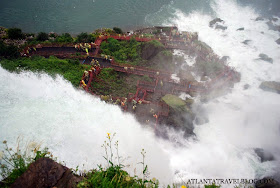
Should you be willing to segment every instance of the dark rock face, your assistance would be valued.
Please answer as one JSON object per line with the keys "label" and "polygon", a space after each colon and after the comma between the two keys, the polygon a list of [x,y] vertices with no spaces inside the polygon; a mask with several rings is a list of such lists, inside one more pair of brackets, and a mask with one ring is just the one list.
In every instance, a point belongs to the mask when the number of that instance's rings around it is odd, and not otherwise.
{"label": "dark rock face", "polygon": [[266,177],[262,179],[257,181],[255,184],[255,188],[280,188],[280,183],[276,180],[274,178]]}
{"label": "dark rock face", "polygon": [[278,20],[278,18],[273,17],[269,19],[270,21],[277,22]]}
{"label": "dark rock face", "polygon": [[76,187],[77,183],[81,181],[81,177],[77,177],[73,175],[70,169],[57,163],[51,159],[47,158],[43,158],[39,159],[30,165],[27,171],[14,182],[11,187],[14,188],[18,188],[22,187],[27,188],[46,188],[53,187],[62,188],[66,187],[69,188]]}
{"label": "dark rock face", "polygon": [[242,43],[246,45],[247,45],[252,41],[250,40],[244,40]]}
{"label": "dark rock face", "polygon": [[201,116],[197,116],[195,119],[195,124],[198,125],[202,125],[209,122],[209,119],[206,117]]}
{"label": "dark rock face", "polygon": [[228,29],[227,28],[226,26],[218,25],[216,25],[215,29],[224,30]]}
{"label": "dark rock face", "polygon": [[273,63],[273,59],[268,56],[269,55],[264,54],[260,53],[262,54],[259,54],[259,59],[270,63]]}
{"label": "dark rock face", "polygon": [[280,45],[280,38],[275,41],[275,42]]}
{"label": "dark rock face", "polygon": [[141,57],[146,60],[149,60],[156,56],[156,55],[164,49],[163,47],[160,47],[147,43],[143,45],[141,51]]}
{"label": "dark rock face", "polygon": [[272,21],[268,21],[270,22],[267,22],[267,26],[268,25],[270,30],[279,31],[280,33],[280,26],[278,25],[274,25]]}
{"label": "dark rock face", "polygon": [[223,22],[223,20],[219,18],[215,18],[215,19],[209,22],[209,27],[213,27],[214,25],[215,24],[219,22]]}
{"label": "dark rock face", "polygon": [[269,152],[267,152],[263,149],[259,148],[255,148],[257,149],[254,149],[255,153],[260,157],[261,162],[271,161],[275,160],[274,156]]}
{"label": "dark rock face", "polygon": [[237,29],[237,31],[243,31],[244,29],[244,27]]}
{"label": "dark rock face", "polygon": [[246,90],[251,86],[248,84],[246,84],[243,86],[244,90]]}
{"label": "dark rock face", "polygon": [[270,81],[264,81],[266,82],[262,82],[260,86],[258,87],[265,91],[267,91],[274,92],[280,94],[280,82]]}
{"label": "dark rock face", "polygon": [[223,56],[221,59],[222,62],[226,62],[231,58],[228,56]]}
{"label": "dark rock face", "polygon": [[254,20],[257,21],[263,21],[265,19],[261,17],[258,17]]}

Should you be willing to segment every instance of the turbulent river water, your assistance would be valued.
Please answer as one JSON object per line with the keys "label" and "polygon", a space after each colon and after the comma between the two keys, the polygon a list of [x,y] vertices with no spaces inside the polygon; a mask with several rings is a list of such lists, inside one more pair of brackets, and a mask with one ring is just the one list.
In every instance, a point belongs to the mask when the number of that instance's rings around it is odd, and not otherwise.
{"label": "turbulent river water", "polygon": [[[209,122],[205,124],[195,126],[195,138],[184,139],[179,132],[169,131],[171,137],[184,145],[178,146],[172,142],[156,138],[151,127],[144,128],[136,121],[132,115],[122,113],[118,107],[103,103],[98,99],[73,88],[70,83],[59,77],[53,78],[47,75],[27,72],[19,74],[10,73],[0,68],[0,140],[6,139],[12,145],[16,143],[16,139],[19,135],[29,141],[33,140],[49,147],[59,161],[64,161],[70,167],[74,168],[78,165],[86,169],[94,167],[100,163],[104,164],[102,145],[108,132],[112,133],[116,132],[116,138],[119,142],[121,156],[126,157],[124,163],[130,165],[129,170],[133,175],[135,167],[138,174],[141,170],[141,165],[137,164],[141,159],[140,149],[144,148],[147,152],[146,161],[150,169],[151,177],[157,177],[163,183],[186,181],[195,178],[261,178],[267,176],[280,176],[280,94],[266,92],[258,88],[261,82],[267,80],[280,81],[280,46],[274,42],[279,38],[279,33],[268,28],[266,19],[262,21],[255,21],[256,17],[279,14],[274,8],[279,6],[278,1],[267,1],[266,6],[260,0],[252,4],[248,1],[222,0],[206,1],[155,1],[153,7],[141,13],[136,25],[177,25],[180,30],[194,31],[199,33],[199,39],[209,44],[219,56],[230,56],[229,64],[241,73],[241,82],[236,84],[230,93],[213,100],[205,104],[196,101],[196,105],[208,116]],[[97,27],[118,25],[125,26],[134,25],[133,21],[127,22],[119,14],[115,19],[107,18],[108,25],[103,25],[98,21],[104,17],[91,18],[96,25],[85,22],[80,25],[81,29],[73,26],[76,17],[69,21],[69,25],[63,23],[61,27],[49,26],[34,21],[35,25],[30,28],[22,26],[25,30],[34,31],[43,30],[47,31],[54,30],[61,32],[69,31],[73,33],[84,30],[88,31]],[[262,148],[274,155],[275,160],[261,163],[253,148]],[[209,27],[209,21],[218,16],[223,19],[228,29],[224,31],[219,31]],[[5,15],[0,23],[14,23],[14,16],[7,17],[6,10],[2,6],[0,14]],[[257,60],[259,53],[264,53],[274,59],[273,64]],[[126,15],[133,15],[133,9],[138,10],[140,5],[136,3],[131,5]],[[99,0],[87,1],[93,5],[93,9],[99,6]],[[75,4],[73,0],[71,7],[79,8],[83,3]],[[89,17],[96,14],[90,13],[90,7],[84,15]],[[242,44],[243,40],[252,40],[248,45]],[[148,1],[140,6],[147,6],[153,1]],[[243,87],[246,83],[250,86],[246,91]],[[27,20],[23,20],[18,26],[24,25]],[[110,1],[103,1],[109,3],[104,8],[109,9]],[[62,10],[58,10],[59,14],[63,14],[66,8]],[[235,31],[243,26],[245,31]],[[118,3],[130,3],[124,0]],[[93,27],[84,27],[85,23]],[[7,2],[2,0],[0,4]],[[54,19],[59,19],[54,15]],[[132,16],[132,20],[137,18]]]}

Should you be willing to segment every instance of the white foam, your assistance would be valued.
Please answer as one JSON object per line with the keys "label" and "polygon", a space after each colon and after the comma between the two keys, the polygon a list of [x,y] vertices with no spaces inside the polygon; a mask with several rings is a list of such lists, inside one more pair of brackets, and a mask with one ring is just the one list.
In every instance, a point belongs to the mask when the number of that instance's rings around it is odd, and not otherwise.
{"label": "white foam", "polygon": [[[206,104],[202,104],[209,118],[209,123],[194,128],[197,135],[197,141],[187,140],[188,148],[175,151],[171,148],[172,154],[170,154],[173,168],[179,171],[177,175],[177,180],[192,178],[230,178],[234,177],[239,178],[259,178],[270,175],[279,171],[280,157],[280,135],[280,95],[273,93],[263,91],[258,88],[262,80],[269,80],[280,81],[280,47],[274,42],[278,37],[278,33],[269,29],[265,22],[258,22],[254,21],[258,16],[251,7],[240,7],[236,1],[214,0],[211,6],[216,15],[212,17],[198,11],[195,11],[187,15],[177,9],[176,17],[171,24],[177,24],[180,30],[186,30],[199,33],[199,39],[207,44],[220,56],[229,56],[231,60],[229,65],[236,68],[237,71],[241,72],[241,82],[235,85],[231,93]],[[260,163],[252,148],[260,147],[273,153],[277,160],[273,162]],[[223,19],[228,29],[224,31],[220,31],[209,27],[209,22],[216,17]],[[273,64],[261,61],[256,62],[255,60],[260,53],[264,53],[274,59]],[[246,39],[252,40],[252,44],[248,46],[240,43]],[[243,90],[244,84],[250,84],[249,90]],[[241,27],[245,27],[244,31],[235,31]]]}
{"label": "white foam", "polygon": [[[7,140],[11,147],[15,144],[17,137],[21,136],[25,137],[25,142],[33,140],[37,142],[42,142],[43,146],[47,146],[53,154],[60,161],[65,161],[66,166],[74,168],[78,165],[88,170],[97,167],[98,164],[107,165],[103,157],[105,153],[101,147],[108,133],[116,133],[116,140],[119,140],[119,147],[120,157],[131,157],[123,162],[126,165],[131,165],[128,169],[133,176],[135,167],[139,176],[142,171],[142,166],[138,163],[142,161],[141,151],[143,147],[147,152],[145,161],[148,166],[151,173],[151,177],[158,177],[165,182],[170,181],[172,175],[170,170],[168,157],[162,149],[154,136],[153,131],[148,128],[144,129],[134,118],[132,115],[124,114],[117,106],[109,105],[90,95],[78,90],[74,89],[71,84],[60,77],[54,79],[46,74],[36,74],[28,72],[17,74],[9,73],[0,67],[0,85],[1,89],[0,94],[0,137],[2,141]],[[0,151],[3,150],[3,144],[0,144]]]}

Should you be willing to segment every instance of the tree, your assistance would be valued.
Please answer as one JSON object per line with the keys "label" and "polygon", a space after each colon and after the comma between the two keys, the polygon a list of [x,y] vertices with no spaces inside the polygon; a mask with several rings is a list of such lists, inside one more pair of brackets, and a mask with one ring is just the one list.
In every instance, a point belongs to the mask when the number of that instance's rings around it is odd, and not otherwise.
{"label": "tree", "polygon": [[5,45],[1,40],[0,43],[0,56],[7,58],[16,58],[20,56],[18,55],[20,55],[17,47],[12,45]]}
{"label": "tree", "polygon": [[65,42],[69,43],[73,42],[73,40],[72,36],[68,33],[63,33],[62,35],[57,37],[55,40],[57,42]]}
{"label": "tree", "polygon": [[25,38],[24,34],[23,34],[21,29],[17,28],[10,28],[7,30],[8,38],[11,39],[23,39]]}
{"label": "tree", "polygon": [[48,40],[48,34],[44,32],[40,32],[37,36],[36,40],[37,39],[39,41],[44,41]]}
{"label": "tree", "polygon": [[83,32],[77,36],[77,40],[76,41],[80,43],[84,43],[93,42],[95,41],[95,37],[91,34],[88,34],[84,32]]}
{"label": "tree", "polygon": [[123,32],[121,28],[115,27],[112,29],[118,34],[123,34]]}

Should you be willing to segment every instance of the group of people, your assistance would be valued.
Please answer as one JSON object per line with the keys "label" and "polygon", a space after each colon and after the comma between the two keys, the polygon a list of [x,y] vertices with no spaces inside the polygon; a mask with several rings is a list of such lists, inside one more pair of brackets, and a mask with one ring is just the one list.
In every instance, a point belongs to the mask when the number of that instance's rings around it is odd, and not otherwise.
{"label": "group of people", "polygon": [[88,54],[86,55],[89,55],[89,51],[92,51],[92,48],[96,45],[92,42],[90,43],[83,43],[75,44],[75,49],[78,51],[84,51]]}
{"label": "group of people", "polygon": [[80,86],[84,88],[88,86],[87,85],[89,81],[90,75],[93,73],[97,74],[97,70],[100,70],[100,65],[98,61],[99,60],[92,59],[91,63],[89,64],[91,64],[91,68],[87,71],[86,69],[84,72],[83,79],[81,81]]}

